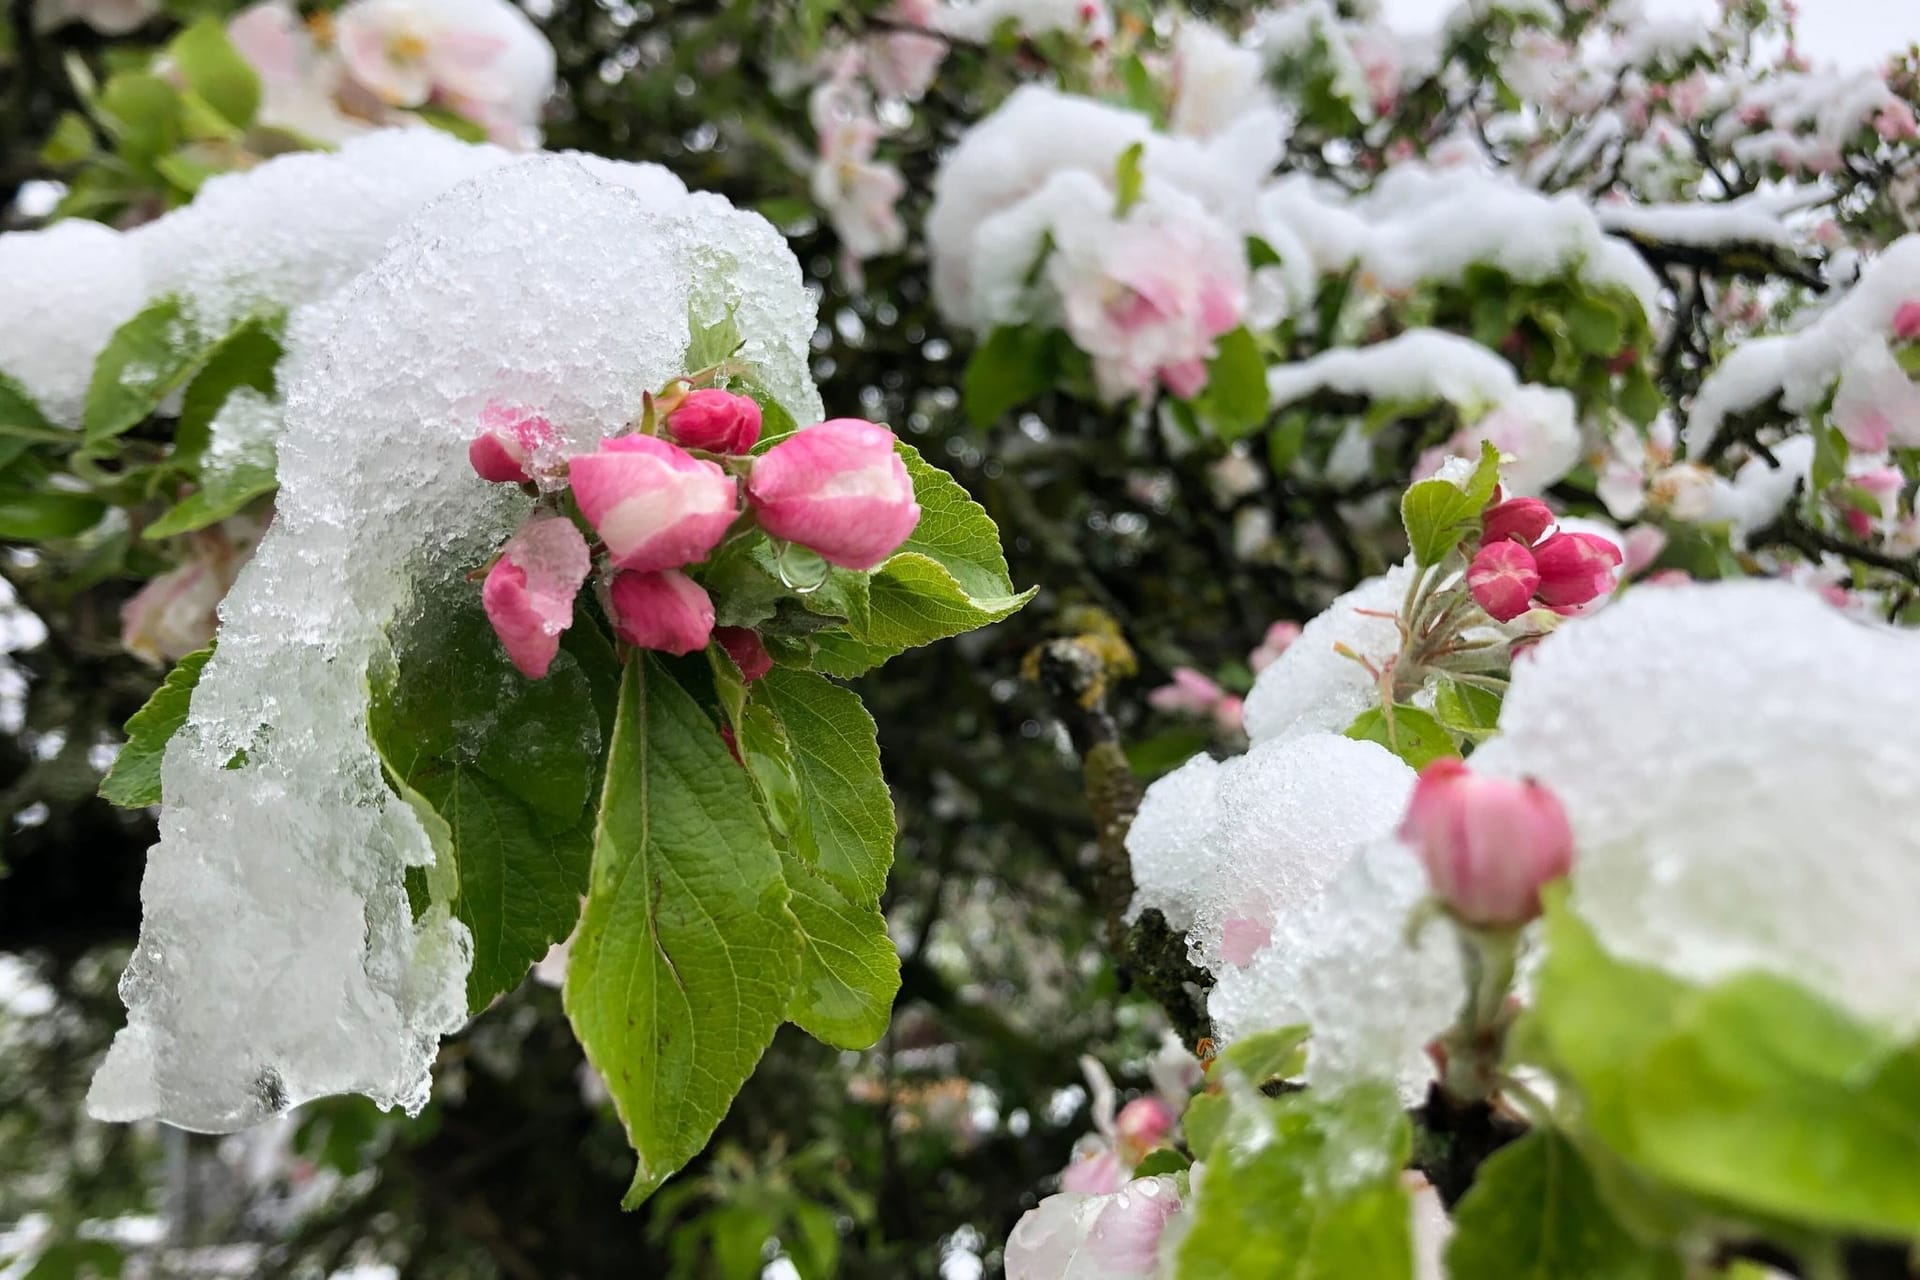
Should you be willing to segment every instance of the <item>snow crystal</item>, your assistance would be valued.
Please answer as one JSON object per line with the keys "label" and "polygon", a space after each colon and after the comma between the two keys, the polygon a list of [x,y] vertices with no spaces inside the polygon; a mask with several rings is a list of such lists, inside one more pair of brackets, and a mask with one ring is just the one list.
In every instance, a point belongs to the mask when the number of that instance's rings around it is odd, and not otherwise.
{"label": "snow crystal", "polygon": [[[1201,756],[1149,787],[1127,842],[1137,889],[1132,910],[1159,907],[1173,928],[1189,931],[1198,961],[1218,973],[1278,921],[1314,898],[1357,846],[1390,831],[1402,815],[1415,778],[1412,770],[1380,745],[1328,734],[1310,734],[1261,744],[1221,764]],[[1241,933],[1240,939],[1223,942],[1223,933]]]}
{"label": "snow crystal", "polygon": [[78,428],[95,361],[116,328],[140,310],[147,296],[142,267],[129,237],[97,223],[74,218],[39,231],[0,234],[0,311],[7,319],[0,327],[0,373],[20,383],[52,422]]}
{"label": "snow crystal", "polygon": [[1409,915],[1427,893],[1425,876],[1412,852],[1391,835],[1354,851],[1317,898],[1279,920],[1272,941],[1245,969],[1226,969],[1210,992],[1208,1005],[1216,1036],[1226,1042],[1261,1030],[1303,1023],[1311,1027],[1307,1076],[1310,1084],[1337,1086],[1358,1079],[1395,1080],[1410,1101],[1423,1093],[1431,1074],[1424,1048],[1458,1017],[1465,990],[1453,931],[1435,922],[1410,940],[1406,934]]}
{"label": "snow crystal", "polygon": [[1364,347],[1336,347],[1299,363],[1278,365],[1268,371],[1270,402],[1277,408],[1326,390],[1388,402],[1415,404],[1436,398],[1470,410],[1491,407],[1513,395],[1519,385],[1510,365],[1495,353],[1466,338],[1436,330],[1416,329]]}
{"label": "snow crystal", "polygon": [[165,759],[161,840],[148,859],[141,940],[121,985],[130,1017],[95,1079],[88,1106],[101,1119],[156,1117],[193,1129],[236,1129],[321,1094],[361,1091],[385,1105],[422,1106],[437,1039],[464,1019],[468,937],[441,907],[414,921],[403,886],[403,868],[431,861],[429,839],[411,809],[387,789],[367,735],[367,674],[390,623],[405,621],[424,593],[458,580],[517,524],[527,500],[473,475],[464,446],[490,397],[541,406],[575,447],[587,447],[626,424],[643,392],[681,371],[690,313],[714,321],[731,305],[768,389],[801,422],[820,414],[804,363],[816,316],[793,256],[770,225],[713,197],[689,197],[656,207],[567,161],[542,157],[472,181],[427,209],[341,300],[322,351],[290,361],[276,521],[223,606],[219,645]]}
{"label": "snow crystal", "polygon": [[1820,405],[1847,364],[1877,349],[1884,353],[1894,313],[1902,302],[1920,295],[1920,235],[1909,235],[1893,243],[1864,271],[1856,285],[1798,332],[1756,339],[1733,349],[1707,377],[1694,399],[1683,438],[1690,457],[1707,450],[1726,418],[1754,410],[1778,394],[1789,412],[1807,413]]}
{"label": "snow crystal", "polygon": [[1413,572],[1409,561],[1380,576],[1365,580],[1305,625],[1300,636],[1281,657],[1261,672],[1245,704],[1246,728],[1254,744],[1312,733],[1341,733],[1364,711],[1378,702],[1378,691],[1373,678],[1359,663],[1335,650],[1339,645],[1381,666],[1400,650],[1401,640],[1395,615],[1401,607]]}
{"label": "snow crystal", "polygon": [[1516,666],[1501,718],[1501,735],[1474,755],[1477,770],[1538,778],[1559,793],[1577,836],[1574,903],[1610,949],[1692,979],[1709,980],[1754,967],[1790,977],[1906,1036],[1920,1028],[1920,943],[1910,919],[1920,891],[1920,749],[1912,730],[1920,715],[1920,636],[1854,622],[1807,592],[1783,583],[1734,582],[1630,591],[1606,611],[1565,625]]}

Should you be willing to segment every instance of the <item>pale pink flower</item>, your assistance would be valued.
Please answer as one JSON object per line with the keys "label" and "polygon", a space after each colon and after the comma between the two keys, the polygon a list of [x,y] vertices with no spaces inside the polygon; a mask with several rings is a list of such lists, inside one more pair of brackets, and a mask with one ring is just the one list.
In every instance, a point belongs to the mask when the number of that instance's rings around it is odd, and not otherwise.
{"label": "pale pink flower", "polygon": [[151,664],[167,665],[212,643],[218,624],[218,606],[251,555],[263,529],[259,521],[242,515],[190,535],[191,560],[155,577],[121,606],[122,647]]}
{"label": "pale pink flower", "polygon": [[1248,662],[1251,669],[1257,674],[1278,659],[1299,637],[1303,629],[1300,623],[1289,621],[1277,621],[1269,626],[1259,646],[1249,655]]}
{"label": "pale pink flower", "polygon": [[905,243],[906,231],[896,207],[907,185],[896,167],[873,160],[882,131],[868,100],[851,73],[859,64],[850,59],[837,74],[817,86],[810,97],[809,112],[818,143],[818,156],[811,175],[811,190],[816,203],[826,212],[846,252],[857,261],[898,251]]}
{"label": "pale pink flower", "polygon": [[607,592],[611,623],[622,641],[640,648],[682,655],[704,649],[713,633],[715,613],[711,598],[698,584],[676,569],[653,572],[621,572],[612,579]]}
{"label": "pale pink flower", "polygon": [[574,615],[574,600],[592,565],[584,538],[569,519],[550,512],[537,511],[503,547],[500,557],[486,576],[481,599],[488,618],[515,668],[533,680],[544,677],[558,651],[561,633],[570,626]]}
{"label": "pale pink flower", "polygon": [[1920,121],[1916,120],[1915,112],[1906,102],[1896,100],[1882,109],[1874,118],[1874,128],[1881,138],[1889,142],[1908,141],[1920,139]]}
{"label": "pale pink flower", "polygon": [[1115,1150],[1109,1145],[1089,1135],[1080,1142],[1060,1176],[1060,1186],[1064,1192],[1103,1195],[1119,1190],[1126,1183],[1128,1170]]}
{"label": "pale pink flower", "polygon": [[494,65],[507,50],[507,42],[499,37],[451,26],[433,9],[412,0],[354,0],[336,14],[335,27],[338,48],[349,74],[361,86],[390,107],[414,108],[426,105],[437,92],[486,102],[495,96],[490,80]]}
{"label": "pale pink flower", "polygon": [[756,459],[747,484],[747,497],[762,528],[772,536],[807,547],[832,564],[863,572],[878,567],[908,538],[920,519],[911,478],[895,448],[895,436],[884,427],[857,419],[833,419],[793,434]]}
{"label": "pale pink flower", "polygon": [[1152,690],[1147,694],[1147,703],[1154,709],[1168,714],[1198,716],[1209,716],[1225,693],[1216,682],[1193,668],[1183,666],[1174,668],[1169,683]]}
{"label": "pale pink flower", "polygon": [[[894,31],[872,37],[868,43],[867,76],[880,96],[912,100],[919,98],[933,81],[949,50],[948,40],[911,31]],[[926,30],[935,30],[941,7],[937,0],[895,0],[882,11],[881,16],[893,22]]]}
{"label": "pale pink flower", "polygon": [[1875,343],[1857,352],[1844,368],[1832,408],[1832,420],[1854,449],[1864,452],[1882,452],[1890,444],[1909,446],[1920,442],[1920,390],[1883,345]]}
{"label": "pale pink flower", "polygon": [[1474,926],[1504,928],[1522,925],[1540,914],[1540,889],[1570,872],[1573,860],[1573,834],[1558,797],[1537,782],[1474,774],[1460,759],[1448,758],[1432,762],[1421,771],[1399,833],[1420,858],[1436,897],[1463,921]]}
{"label": "pale pink flower", "polygon": [[1021,1218],[1007,1241],[1004,1255],[1007,1280],[1134,1280],[1159,1274],[1159,1243],[1166,1226],[1182,1209],[1178,1186],[1172,1174],[1134,1181],[1109,1194],[1062,1193],[1048,1197]]}
{"label": "pale pink flower", "polygon": [[1637,524],[1627,530],[1625,536],[1625,570],[1630,575],[1640,574],[1654,563],[1669,542],[1667,533],[1657,525],[1647,524]]}
{"label": "pale pink flower", "polygon": [[625,435],[603,441],[596,453],[574,457],[569,465],[569,478],[578,507],[603,540],[615,567],[643,572],[675,568],[704,559],[720,541],[739,513],[736,481],[713,462],[697,459],[669,441],[642,435]]}

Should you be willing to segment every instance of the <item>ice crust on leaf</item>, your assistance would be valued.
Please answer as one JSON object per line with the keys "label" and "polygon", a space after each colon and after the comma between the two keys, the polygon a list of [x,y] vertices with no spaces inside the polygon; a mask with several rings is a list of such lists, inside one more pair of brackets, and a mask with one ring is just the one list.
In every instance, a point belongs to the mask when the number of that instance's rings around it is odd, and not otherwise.
{"label": "ice crust on leaf", "polygon": [[1311,1027],[1307,1074],[1310,1084],[1336,1086],[1364,1078],[1396,1081],[1404,1098],[1418,1098],[1431,1074],[1423,1050],[1457,1018],[1465,990],[1452,931],[1435,922],[1408,939],[1408,917],[1427,892],[1426,878],[1416,858],[1396,837],[1386,836],[1354,851],[1318,897],[1279,920],[1271,943],[1244,968],[1223,970],[1207,1001],[1216,1034],[1224,1042],[1265,1029],[1305,1023]]}
{"label": "ice crust on leaf", "polygon": [[1380,745],[1320,732],[1259,744],[1244,754],[1218,764],[1203,755],[1149,787],[1127,841],[1137,890],[1132,911],[1158,907],[1173,928],[1189,931],[1196,959],[1217,974],[1243,960],[1249,943],[1313,900],[1359,845],[1388,833],[1400,819],[1414,781],[1414,772]]}
{"label": "ice crust on leaf", "polygon": [[130,1016],[95,1079],[88,1107],[104,1119],[158,1118],[199,1130],[237,1129],[324,1093],[362,1092],[384,1105],[423,1106],[438,1037],[463,1022],[470,941],[441,905],[414,921],[402,881],[405,867],[431,862],[430,839],[410,807],[388,789],[367,733],[368,667],[384,657],[386,628],[415,614],[420,600],[477,565],[525,516],[526,498],[475,477],[465,451],[481,408],[494,397],[540,407],[574,448],[586,448],[630,421],[643,392],[682,372],[690,318],[713,324],[732,307],[762,387],[803,423],[821,415],[805,366],[816,313],[791,252],[766,222],[713,196],[643,195],[606,184],[569,159],[540,158],[507,166],[463,186],[427,208],[337,303],[331,328],[293,330],[321,343],[290,360],[276,522],[224,604],[218,646],[162,766],[167,803],[145,877],[143,934],[121,985]]}
{"label": "ice crust on leaf", "polygon": [[1370,674],[1359,664],[1335,650],[1340,644],[1380,666],[1400,650],[1398,626],[1393,616],[1403,603],[1412,570],[1410,561],[1358,585],[1305,625],[1301,635],[1280,658],[1260,673],[1245,706],[1247,732],[1254,744],[1312,733],[1342,733],[1360,713],[1377,704],[1379,694]]}
{"label": "ice crust on leaf", "polygon": [[117,328],[141,309],[147,299],[143,270],[131,237],[94,222],[74,218],[37,231],[0,234],[0,307],[7,319],[0,327],[0,373],[17,381],[52,423],[78,428],[95,360]]}
{"label": "ice crust on leaf", "polygon": [[1920,1030],[1920,938],[1911,921],[1920,886],[1920,636],[1854,621],[1811,594],[1785,583],[1735,582],[1631,591],[1604,612],[1566,624],[1516,667],[1496,738],[1473,757],[1475,769],[1540,779],[1561,797],[1576,833],[1574,904],[1612,951],[1704,982],[1752,967],[1787,976],[1904,1036]]}

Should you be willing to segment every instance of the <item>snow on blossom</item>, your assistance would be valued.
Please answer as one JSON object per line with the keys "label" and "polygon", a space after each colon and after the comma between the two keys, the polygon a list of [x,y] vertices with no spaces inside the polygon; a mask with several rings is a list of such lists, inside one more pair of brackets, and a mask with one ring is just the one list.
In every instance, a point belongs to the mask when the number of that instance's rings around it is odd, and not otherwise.
{"label": "snow on blossom", "polygon": [[79,427],[95,360],[115,330],[144,306],[147,296],[146,271],[132,237],[85,219],[68,219],[41,230],[0,234],[0,304],[8,321],[0,327],[0,373],[19,382],[50,420],[62,426]]}
{"label": "snow on blossom", "polygon": [[1263,743],[1222,763],[1201,755],[1149,787],[1127,842],[1137,889],[1130,913],[1158,908],[1172,928],[1188,933],[1196,960],[1217,973],[1244,962],[1278,921],[1316,895],[1357,846],[1393,830],[1413,786],[1414,772],[1380,745],[1321,732]]}
{"label": "snow on blossom", "polygon": [[907,186],[896,166],[873,159],[882,131],[867,94],[854,76],[859,64],[849,58],[839,71],[816,86],[809,98],[809,114],[816,135],[818,152],[810,180],[813,198],[827,214],[847,254],[857,261],[896,252],[905,244],[906,229],[896,207]]}
{"label": "snow on blossom", "polygon": [[1521,387],[1509,363],[1484,346],[1458,335],[1430,329],[1411,329],[1390,339],[1360,347],[1335,347],[1301,362],[1273,366],[1268,373],[1269,396],[1275,408],[1301,400],[1323,390],[1365,396],[1378,401],[1410,404],[1439,398],[1475,417],[1515,396]]}
{"label": "snow on blossom", "polygon": [[1477,458],[1481,443],[1492,443],[1501,454],[1501,484],[1515,494],[1538,495],[1565,476],[1581,460],[1582,440],[1572,396],[1561,389],[1528,385],[1518,388],[1484,417],[1455,436],[1444,448],[1458,457]]}
{"label": "snow on blossom", "polygon": [[[1816,410],[1841,379],[1853,372],[1848,412],[1854,430],[1870,438],[1884,427],[1890,435],[1897,425],[1889,418],[1884,424],[1874,419],[1877,412],[1908,410],[1907,392],[1888,379],[1883,357],[1900,306],[1920,291],[1920,235],[1909,235],[1894,242],[1865,268],[1856,284],[1793,333],[1752,339],[1732,349],[1706,377],[1694,399],[1683,436],[1689,456],[1706,451],[1727,418],[1749,412],[1778,396],[1788,412],[1802,414]],[[1920,431],[1920,426],[1904,423],[1907,432]]]}
{"label": "snow on blossom", "polygon": [[[564,158],[516,161],[461,186],[419,213],[337,304],[332,325],[288,337],[319,349],[288,353],[275,520],[222,607],[220,641],[163,763],[167,802],[144,880],[142,933],[120,988],[130,1013],[93,1082],[88,1107],[103,1119],[158,1117],[205,1131],[240,1127],[324,1093],[362,1092],[389,1106],[421,1107],[439,1036],[465,1022],[469,938],[442,906],[415,919],[404,890],[405,868],[432,862],[432,843],[410,807],[387,788],[367,733],[368,664],[444,590],[473,591],[464,574],[527,515],[529,498],[474,476],[465,449],[480,411],[491,400],[540,406],[575,452],[624,429],[643,393],[682,373],[690,326],[734,312],[763,387],[798,421],[822,416],[807,364],[816,311],[791,252],[772,226],[717,199],[618,188]],[[336,195],[317,186],[308,197],[324,205]]]}
{"label": "snow on blossom", "polygon": [[1005,1246],[1004,1263],[1008,1280],[1141,1280],[1164,1275],[1159,1256],[1160,1237],[1183,1206],[1176,1177],[1165,1174],[1130,1182],[1107,1195],[1064,1192],[1046,1198],[1018,1221]]}
{"label": "snow on blossom", "polygon": [[[1782,583],[1729,582],[1630,591],[1603,614],[1565,624],[1516,667],[1495,738],[1474,755],[1475,770],[1538,779],[1558,793],[1575,831],[1574,904],[1610,949],[1691,979],[1710,980],[1755,968],[1790,978],[1906,1036],[1920,1027],[1920,948],[1909,917],[1920,896],[1920,828],[1910,818],[1920,800],[1920,753],[1911,730],[1920,712],[1920,636],[1853,620],[1803,590]],[[1671,750],[1675,725],[1687,726],[1685,752]]]}
{"label": "snow on blossom", "polygon": [[1025,207],[1072,175],[1084,175],[1105,187],[1104,213],[1110,218],[1115,204],[1113,185],[1120,156],[1136,143],[1142,145],[1141,171],[1147,186],[1188,198],[1235,236],[1253,229],[1258,187],[1279,159],[1283,131],[1277,116],[1263,108],[1247,112],[1214,137],[1202,140],[1157,133],[1145,115],[1045,87],[1030,84],[1014,91],[998,109],[969,129],[936,173],[926,227],[936,304],[950,321],[979,333],[1023,318],[1006,282],[1023,280],[1033,267],[1047,215]]}
{"label": "snow on blossom", "polygon": [[1402,642],[1394,615],[1401,606],[1412,574],[1410,561],[1358,585],[1309,622],[1282,656],[1260,673],[1245,704],[1248,735],[1256,745],[1306,734],[1343,732],[1359,714],[1377,703],[1379,695],[1375,681],[1365,668],[1337,650],[1344,647],[1379,666],[1398,653]]}
{"label": "snow on blossom", "polygon": [[1173,40],[1168,69],[1170,91],[1169,126],[1173,133],[1204,137],[1215,135],[1248,111],[1270,102],[1263,86],[1264,68],[1259,54],[1236,43],[1212,23],[1190,18],[1180,24]]}
{"label": "snow on blossom", "polygon": [[1920,444],[1920,387],[1894,358],[1885,342],[1870,343],[1848,357],[1842,368],[1831,411],[1832,422],[1856,451],[1879,452],[1891,446],[1912,447]]}
{"label": "snow on blossom", "polygon": [[189,560],[149,580],[121,609],[123,648],[150,663],[163,668],[212,643],[217,626],[219,605],[260,538],[263,527],[257,519],[237,516],[191,535]]}

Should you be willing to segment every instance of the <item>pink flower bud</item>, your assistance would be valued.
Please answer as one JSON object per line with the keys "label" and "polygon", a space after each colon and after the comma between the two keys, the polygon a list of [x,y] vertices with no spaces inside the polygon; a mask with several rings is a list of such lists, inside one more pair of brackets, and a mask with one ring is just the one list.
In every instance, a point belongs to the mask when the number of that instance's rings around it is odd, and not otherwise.
{"label": "pink flower bud", "polygon": [[1620,548],[1608,539],[1594,534],[1562,532],[1550,537],[1534,549],[1533,556],[1539,575],[1538,595],[1542,602],[1557,608],[1581,605],[1613,591],[1623,557]]}
{"label": "pink flower bud", "polygon": [[1245,733],[1245,712],[1244,701],[1241,697],[1233,695],[1225,695],[1216,702],[1213,709],[1213,717],[1216,727],[1223,733],[1230,735]]}
{"label": "pink flower bud", "polygon": [[536,449],[553,441],[554,432],[549,420],[521,408],[490,401],[480,415],[481,432],[469,444],[469,459],[476,473],[484,480],[499,483],[524,483],[531,478],[526,468],[527,461]]}
{"label": "pink flower bud", "polygon": [[1154,709],[1168,714],[1201,716],[1210,715],[1224,694],[1218,684],[1203,674],[1189,667],[1177,667],[1172,670],[1170,683],[1152,690],[1147,695],[1147,703]]}
{"label": "pink flower bud", "polygon": [[686,447],[724,454],[737,455],[746,453],[757,440],[761,431],[762,417],[760,406],[751,397],[718,389],[703,389],[690,392],[666,418],[666,426],[675,439]]}
{"label": "pink flower bud", "polygon": [[720,627],[714,631],[713,638],[740,669],[745,680],[750,683],[763,677],[773,667],[773,660],[757,631],[744,627]]}
{"label": "pink flower bud", "polygon": [[747,485],[748,498],[768,534],[809,548],[833,564],[860,571],[874,569],[889,557],[914,530],[921,516],[906,467],[894,449],[894,436],[887,428],[856,419],[834,419],[796,433],[757,459]]}
{"label": "pink flower bud", "polygon": [[1532,551],[1518,542],[1509,540],[1484,544],[1469,565],[1467,580],[1473,599],[1495,620],[1505,623],[1527,611],[1541,579]]}
{"label": "pink flower bud", "polygon": [[1625,536],[1626,551],[1625,562],[1628,573],[1639,573],[1650,567],[1658,558],[1668,544],[1669,538],[1664,529],[1652,524],[1638,524],[1629,529]]}
{"label": "pink flower bud", "polygon": [[1536,498],[1514,498],[1491,507],[1484,513],[1482,539],[1484,544],[1513,540],[1531,548],[1553,524],[1555,517],[1545,503]]}
{"label": "pink flower bud", "polygon": [[1249,656],[1249,666],[1257,674],[1280,658],[1300,635],[1302,631],[1301,624],[1291,621],[1279,621],[1270,625],[1260,645]]}
{"label": "pink flower bud", "polygon": [[651,572],[622,572],[615,576],[607,589],[612,623],[620,638],[635,647],[683,655],[705,648],[712,635],[715,614],[711,598],[698,584],[677,569]]}
{"label": "pink flower bud", "polygon": [[1910,341],[1920,338],[1920,299],[1909,299],[1899,304],[1893,315],[1892,326],[1895,336],[1902,341]]}
{"label": "pink flower bud", "polygon": [[482,588],[482,603],[489,620],[514,666],[528,678],[544,678],[558,650],[560,634],[572,623],[575,596],[589,572],[591,559],[584,537],[569,519],[547,512],[536,512],[504,546],[500,557],[488,573]]}
{"label": "pink flower bud", "polygon": [[1165,1100],[1156,1096],[1143,1096],[1129,1101],[1119,1110],[1114,1124],[1119,1153],[1129,1167],[1137,1165],[1144,1156],[1167,1141],[1176,1121],[1173,1110]]}
{"label": "pink flower bud", "polygon": [[1538,917],[1542,887],[1568,874],[1573,861],[1573,834],[1558,797],[1537,782],[1473,774],[1458,758],[1433,761],[1421,771],[1398,834],[1420,857],[1435,895],[1461,920],[1480,927],[1515,927]]}
{"label": "pink flower bud", "polygon": [[737,483],[713,462],[696,459],[671,442],[642,435],[626,435],[604,441],[597,452],[572,459],[569,476],[579,508],[604,541],[616,568],[645,572],[675,568],[704,559],[720,541],[737,516]]}

